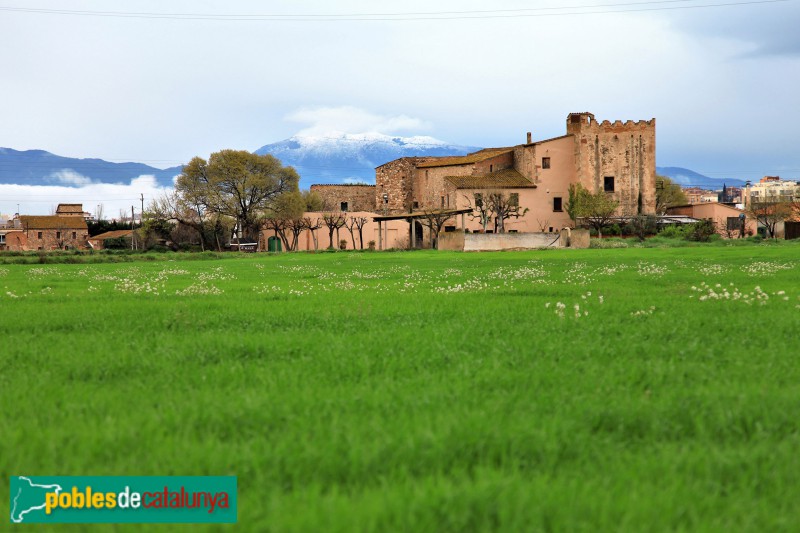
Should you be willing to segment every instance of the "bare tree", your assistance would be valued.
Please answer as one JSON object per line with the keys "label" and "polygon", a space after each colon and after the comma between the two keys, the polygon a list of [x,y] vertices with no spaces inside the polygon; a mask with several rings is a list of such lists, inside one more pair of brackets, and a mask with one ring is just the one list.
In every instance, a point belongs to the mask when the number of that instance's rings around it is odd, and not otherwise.
{"label": "bare tree", "polygon": [[549,219],[545,219],[544,221],[540,220],[537,217],[536,221],[539,228],[540,232],[545,233],[547,228],[549,227]]}
{"label": "bare tree", "polygon": [[423,216],[420,220],[421,224],[429,229],[430,235],[431,248],[436,249],[438,248],[438,236],[441,231],[448,220],[452,219],[453,214],[439,209],[433,209],[428,208],[419,210]]}
{"label": "bare tree", "polygon": [[368,219],[367,217],[363,217],[349,216],[346,221],[345,226],[348,230],[350,234],[352,243],[353,245],[353,249],[356,249],[355,231],[357,230],[359,235],[360,248],[363,249],[363,226],[367,223]]}
{"label": "bare tree", "polygon": [[484,194],[481,192],[475,192],[472,199],[465,195],[464,196],[469,207],[474,210],[467,215],[473,220],[479,220],[481,224],[484,233],[485,234],[488,223],[491,218],[491,213],[489,209],[489,203],[484,201]]}
{"label": "bare tree", "polygon": [[744,229],[746,221],[745,221],[744,217],[721,217],[714,222],[718,233],[729,239],[740,238],[744,238]]}
{"label": "bare tree", "polygon": [[777,224],[785,221],[792,217],[793,212],[792,203],[785,201],[763,201],[752,199],[747,206],[746,211],[747,215],[754,219],[766,228],[769,237],[774,239]]}
{"label": "bare tree", "polygon": [[320,229],[323,224],[320,218],[316,218],[312,220],[309,216],[304,218],[306,229],[310,231],[314,244],[315,251],[319,250],[318,249],[318,237],[316,231]]}
{"label": "bare tree", "polygon": [[287,227],[287,219],[277,216],[272,216],[264,219],[264,227],[273,231],[276,236],[280,238],[285,250],[290,251],[290,242],[286,233]]}
{"label": "bare tree", "polygon": [[323,213],[322,218],[329,231],[329,243],[330,241],[329,249],[335,248],[333,236],[335,231],[337,236],[337,242],[339,239],[339,231],[346,223],[346,217],[344,213],[340,212],[326,212],[328,213]]}
{"label": "bare tree", "polygon": [[365,225],[366,225],[368,221],[368,217],[360,216],[362,217],[352,217],[355,225],[357,229],[359,237],[360,249],[364,250],[363,233],[363,229]]}
{"label": "bare tree", "polygon": [[[474,193],[474,207],[470,204],[474,212],[469,214],[471,218],[480,220],[484,231],[485,232],[489,220],[494,219],[495,223],[495,232],[501,233],[505,233],[505,221],[513,218],[517,219],[523,216],[528,212],[528,208],[522,208],[519,204],[519,197],[518,193],[507,193],[501,190],[485,190],[480,192]],[[471,202],[467,196],[467,201]]]}

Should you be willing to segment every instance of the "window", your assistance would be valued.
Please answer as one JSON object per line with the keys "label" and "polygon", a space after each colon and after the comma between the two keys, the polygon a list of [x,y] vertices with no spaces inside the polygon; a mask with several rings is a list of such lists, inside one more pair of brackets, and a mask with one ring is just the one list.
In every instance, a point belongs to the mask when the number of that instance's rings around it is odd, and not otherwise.
{"label": "window", "polygon": [[490,173],[493,172],[493,165],[490,164]]}
{"label": "window", "polygon": [[742,225],[741,223],[741,219],[738,217],[727,217],[726,226],[727,226],[727,230],[736,230],[740,229]]}
{"label": "window", "polygon": [[509,196],[509,205],[513,207],[518,207],[519,205],[519,194],[517,193],[510,193]]}
{"label": "window", "polygon": [[556,212],[561,212],[563,211],[562,198],[563,197],[553,197],[553,211]]}
{"label": "window", "polygon": [[551,165],[551,161],[550,157],[543,157],[542,160],[542,168],[545,169],[549,169]]}
{"label": "window", "polygon": [[344,201],[346,202],[341,202],[340,206],[340,210],[344,212],[348,211],[348,202]]}
{"label": "window", "polygon": [[61,233],[62,232],[58,231],[56,233],[56,239],[60,239],[61,237]]}
{"label": "window", "polygon": [[412,207],[415,209],[419,208],[419,202],[417,201],[413,201]]}
{"label": "window", "polygon": [[441,208],[444,208],[445,206],[445,197],[443,196],[441,196]]}
{"label": "window", "polygon": [[0,244],[4,244],[5,242],[5,234],[0,234]]}
{"label": "window", "polygon": [[612,176],[606,176],[604,179],[604,191],[607,192],[614,192],[614,177]]}
{"label": "window", "polygon": [[72,238],[73,240],[77,239],[77,232],[72,232]]}
{"label": "window", "polygon": [[42,232],[37,232],[37,239],[42,239]]}
{"label": "window", "polygon": [[475,204],[477,208],[481,208],[483,206],[483,202],[482,193],[474,193]]}

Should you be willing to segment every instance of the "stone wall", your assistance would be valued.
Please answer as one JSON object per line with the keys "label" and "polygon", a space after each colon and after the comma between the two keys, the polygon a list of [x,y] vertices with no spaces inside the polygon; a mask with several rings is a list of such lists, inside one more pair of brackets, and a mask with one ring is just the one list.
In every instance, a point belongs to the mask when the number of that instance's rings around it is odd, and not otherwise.
{"label": "stone wall", "polygon": [[87,245],[88,233],[87,229],[34,229],[26,230],[27,250],[56,250],[65,248],[72,249],[85,249]]}
{"label": "stone wall", "polygon": [[537,249],[562,246],[559,233],[506,233],[490,234],[449,232],[439,234],[438,245],[439,250],[488,251]]}
{"label": "stone wall", "polygon": [[[360,211],[375,212],[376,204],[375,186],[363,184],[351,184],[323,185],[317,184],[311,186],[310,190],[319,195],[323,202],[325,211],[336,211],[343,210],[351,212],[356,211]],[[343,203],[346,203],[346,209],[342,209]]]}
{"label": "stone wall", "polygon": [[[412,204],[412,182],[417,163],[426,160],[425,158],[400,158],[376,168],[375,205],[378,213],[396,214],[410,211]],[[384,203],[384,193],[388,201]]]}

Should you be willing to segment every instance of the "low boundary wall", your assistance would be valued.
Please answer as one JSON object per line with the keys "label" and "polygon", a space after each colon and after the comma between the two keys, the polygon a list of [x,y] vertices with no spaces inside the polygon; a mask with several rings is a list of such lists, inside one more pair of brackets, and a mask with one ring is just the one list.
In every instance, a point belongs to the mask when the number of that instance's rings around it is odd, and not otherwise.
{"label": "low boundary wall", "polygon": [[565,229],[560,232],[546,233],[491,233],[493,234],[456,232],[440,233],[438,241],[438,249],[443,250],[472,251],[489,251],[534,249],[568,247],[575,248],[589,248],[589,234],[587,230],[571,230]]}

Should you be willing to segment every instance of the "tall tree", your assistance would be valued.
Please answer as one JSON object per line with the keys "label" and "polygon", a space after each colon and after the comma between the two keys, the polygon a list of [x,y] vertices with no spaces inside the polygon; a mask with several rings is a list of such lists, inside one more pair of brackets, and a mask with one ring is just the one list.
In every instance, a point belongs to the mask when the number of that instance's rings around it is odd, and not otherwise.
{"label": "tall tree", "polygon": [[212,154],[207,161],[199,157],[193,158],[184,168],[176,183],[175,189],[182,201],[201,210],[208,211],[235,219],[239,229],[247,240],[255,239],[260,225],[259,221],[262,215],[282,193],[298,191],[299,176],[293,167],[283,167],[279,160],[270,155],[258,155],[245,151],[224,150]]}
{"label": "tall tree", "polygon": [[681,186],[674,182],[670,178],[660,175],[656,175],[656,210],[657,214],[663,215],[669,207],[680,205],[684,205],[688,203],[688,199]]}

